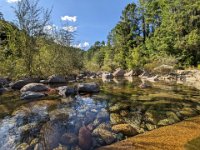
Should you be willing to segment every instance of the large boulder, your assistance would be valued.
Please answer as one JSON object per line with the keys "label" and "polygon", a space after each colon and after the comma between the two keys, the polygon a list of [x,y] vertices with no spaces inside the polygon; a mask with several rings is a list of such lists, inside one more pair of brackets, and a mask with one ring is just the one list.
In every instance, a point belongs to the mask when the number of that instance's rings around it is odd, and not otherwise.
{"label": "large boulder", "polygon": [[116,69],[116,70],[113,74],[114,77],[120,77],[124,76],[125,72],[123,69],[120,68]]}
{"label": "large boulder", "polygon": [[41,83],[30,83],[26,85],[19,91],[24,92],[30,91],[35,92],[41,92],[48,91],[49,88],[45,85]]}
{"label": "large boulder", "polygon": [[64,77],[60,75],[53,75],[49,77],[48,78],[48,83],[52,84],[59,83],[66,83],[66,81],[65,77]]}
{"label": "large boulder", "polygon": [[81,83],[77,85],[76,88],[79,93],[96,93],[100,91],[100,88],[98,84],[96,83]]}
{"label": "large boulder", "polygon": [[15,90],[19,90],[27,84],[32,83],[39,83],[40,82],[40,78],[24,78],[22,79],[17,81],[13,83],[10,83],[10,87]]}
{"label": "large boulder", "polygon": [[27,92],[23,92],[21,95],[20,99],[25,100],[33,100],[40,99],[46,96],[44,93],[40,93],[28,91]]}
{"label": "large boulder", "polygon": [[10,84],[11,88],[15,90],[19,90],[27,84],[31,82],[28,80],[20,80],[18,81],[17,81],[13,83]]}
{"label": "large boulder", "polygon": [[75,88],[70,87],[66,86],[61,86],[63,87],[58,87],[57,90],[59,91],[59,95],[65,97],[76,94],[76,92]]}

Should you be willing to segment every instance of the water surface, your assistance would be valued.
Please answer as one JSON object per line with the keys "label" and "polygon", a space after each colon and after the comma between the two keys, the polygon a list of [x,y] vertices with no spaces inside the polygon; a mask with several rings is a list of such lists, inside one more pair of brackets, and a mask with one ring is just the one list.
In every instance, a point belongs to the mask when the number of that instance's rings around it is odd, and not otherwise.
{"label": "water surface", "polygon": [[[4,150],[5,149],[53,149],[58,148],[67,149],[75,149],[79,148],[84,149],[93,149],[119,141],[134,135],[128,131],[125,132],[122,125],[128,125],[135,129],[138,134],[163,126],[172,124],[191,117],[196,116],[200,113],[200,92],[194,88],[188,87],[174,83],[161,83],[163,82],[152,83],[152,88],[141,89],[139,86],[141,82],[139,78],[127,78],[125,79],[115,79],[111,81],[103,81],[99,79],[92,80],[100,84],[101,89],[100,93],[92,95],[77,95],[72,97],[62,98],[55,94],[47,97],[45,99],[34,101],[24,101],[19,99],[20,95],[18,91],[6,93],[0,97],[0,149]],[[113,129],[118,125],[118,131]],[[91,82],[91,80],[87,80],[85,82]],[[69,86],[73,86],[72,82]]]}

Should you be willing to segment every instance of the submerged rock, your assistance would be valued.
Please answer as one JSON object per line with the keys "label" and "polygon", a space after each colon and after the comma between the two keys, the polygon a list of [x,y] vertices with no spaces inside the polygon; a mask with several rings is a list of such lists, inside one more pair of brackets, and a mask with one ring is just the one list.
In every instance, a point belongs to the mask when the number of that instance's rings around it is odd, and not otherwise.
{"label": "submerged rock", "polygon": [[153,125],[149,123],[148,123],[144,125],[146,126],[146,128],[150,131],[156,129],[158,127],[155,125]]}
{"label": "submerged rock", "polygon": [[29,146],[27,143],[23,143],[19,145],[16,149],[17,150],[26,150],[30,147]]}
{"label": "submerged rock", "polygon": [[40,132],[41,135],[40,144],[42,144],[43,148],[46,149],[53,149],[59,146],[60,139],[63,133],[64,131],[65,133],[65,126],[64,128],[65,121],[63,120],[53,120],[55,121],[50,121],[43,125],[43,126]]}
{"label": "submerged rock", "polygon": [[58,119],[68,119],[69,115],[74,113],[73,112],[70,108],[63,108],[61,109],[56,109],[52,111],[49,112],[50,121],[51,119],[52,121]]}
{"label": "submerged rock", "polygon": [[106,111],[102,111],[98,113],[96,117],[98,119],[102,121],[106,121],[109,120],[109,116],[110,117],[108,112]]}
{"label": "submerged rock", "polygon": [[60,140],[62,144],[67,145],[73,145],[77,144],[78,140],[78,139],[77,135],[76,135],[72,133],[66,133],[62,135],[61,140]]}
{"label": "submerged rock", "polygon": [[171,118],[167,118],[162,120],[161,119],[158,123],[158,126],[163,126],[170,125],[176,123],[176,121]]}
{"label": "submerged rock", "polygon": [[9,112],[8,108],[4,105],[0,105],[0,118],[5,116],[9,114]]}
{"label": "submerged rock", "polygon": [[76,86],[78,92],[81,93],[96,93],[100,91],[100,88],[98,84],[96,83],[81,83]]}
{"label": "submerged rock", "polygon": [[19,91],[24,92],[30,91],[35,92],[41,92],[48,91],[49,88],[45,85],[40,83],[30,83],[26,85]]}
{"label": "submerged rock", "polygon": [[95,129],[92,134],[95,136],[100,136],[101,140],[102,138],[106,144],[110,144],[114,142],[116,139],[116,135],[110,131],[107,130],[100,127],[99,127]]}
{"label": "submerged rock", "polygon": [[116,133],[120,133],[119,132],[124,134],[125,135],[129,136],[133,136],[138,134],[137,130],[133,128],[133,127],[128,124],[117,124],[119,125],[114,125],[112,128],[112,130],[116,132]]}
{"label": "submerged rock", "polygon": [[22,92],[20,99],[25,100],[33,100],[40,99],[46,96],[44,93],[39,93],[28,91],[23,93]]}
{"label": "submerged rock", "polygon": [[[68,150],[68,148],[63,146],[64,145],[59,145],[59,146],[53,149],[54,150]],[[40,150],[40,149],[39,148],[39,150]]]}
{"label": "submerged rock", "polygon": [[111,113],[110,116],[110,118],[111,124],[116,125],[114,124],[119,124],[124,123],[124,121],[120,115],[115,113]]}
{"label": "submerged rock", "polygon": [[120,103],[117,103],[109,108],[110,111],[113,112],[117,112],[123,109],[125,110],[129,108],[130,106],[130,105],[122,102],[118,102]]}
{"label": "submerged rock", "polygon": [[79,145],[81,149],[86,150],[90,149],[90,148],[92,145],[92,135],[89,129],[88,130],[85,126],[80,128],[78,137],[79,141]]}

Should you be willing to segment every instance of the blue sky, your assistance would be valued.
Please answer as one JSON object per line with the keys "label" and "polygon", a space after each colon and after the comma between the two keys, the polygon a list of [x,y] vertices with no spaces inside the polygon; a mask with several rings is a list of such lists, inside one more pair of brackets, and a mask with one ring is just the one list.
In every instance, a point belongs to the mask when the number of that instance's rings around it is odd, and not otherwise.
{"label": "blue sky", "polygon": [[[53,6],[52,18],[51,19],[51,24],[54,24],[59,27],[61,23],[68,22],[69,26],[68,30],[76,30],[75,42],[81,46],[86,45],[84,46],[92,45],[95,41],[99,41],[106,40],[108,34],[118,21],[119,21],[122,11],[127,4],[132,2],[135,0],[40,0],[40,5],[46,8],[50,8]],[[13,9],[10,7],[15,5],[14,1],[18,0],[0,0],[0,11],[3,12],[5,20],[13,21],[15,18],[13,14]],[[63,17],[63,20],[67,21],[62,21],[61,17]]]}

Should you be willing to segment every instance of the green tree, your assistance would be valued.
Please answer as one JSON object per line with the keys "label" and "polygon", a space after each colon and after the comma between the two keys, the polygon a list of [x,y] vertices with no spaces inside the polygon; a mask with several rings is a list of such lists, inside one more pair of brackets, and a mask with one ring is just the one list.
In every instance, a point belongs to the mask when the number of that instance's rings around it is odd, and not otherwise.
{"label": "green tree", "polygon": [[32,76],[33,74],[34,67],[33,64],[34,55],[38,52],[38,48],[36,44],[36,38],[39,36],[44,35],[44,29],[50,19],[50,17],[51,11],[47,10],[45,10],[41,7],[39,7],[38,2],[39,4],[39,0],[23,0],[19,1],[14,9],[14,12],[16,16],[17,20],[17,24],[20,30],[25,33],[24,40],[22,41],[25,46],[21,48],[22,50],[22,56],[24,60],[24,64],[29,75]]}

